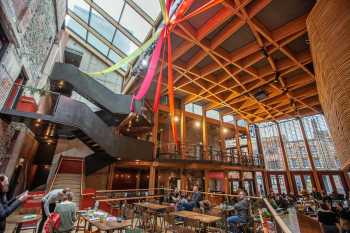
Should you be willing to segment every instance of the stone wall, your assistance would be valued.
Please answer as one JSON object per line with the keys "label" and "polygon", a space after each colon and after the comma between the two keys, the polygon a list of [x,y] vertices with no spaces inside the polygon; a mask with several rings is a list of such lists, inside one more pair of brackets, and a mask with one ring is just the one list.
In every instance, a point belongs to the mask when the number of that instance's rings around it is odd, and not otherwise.
{"label": "stone wall", "polygon": [[[28,77],[28,85],[36,86],[41,85],[41,88],[46,82],[47,75],[43,71],[50,72],[53,64],[52,62],[47,62],[53,55],[55,61],[63,61],[63,50],[65,46],[62,42],[64,37],[61,29],[66,10],[66,0],[17,0],[15,1],[0,1],[0,16],[1,24],[9,41],[9,43],[3,55],[0,59],[0,83],[4,84],[8,84],[7,92],[2,93],[2,97],[7,95],[10,90],[12,82],[17,78],[21,71]],[[5,100],[0,97],[0,108]],[[61,23],[58,26],[57,22]]]}

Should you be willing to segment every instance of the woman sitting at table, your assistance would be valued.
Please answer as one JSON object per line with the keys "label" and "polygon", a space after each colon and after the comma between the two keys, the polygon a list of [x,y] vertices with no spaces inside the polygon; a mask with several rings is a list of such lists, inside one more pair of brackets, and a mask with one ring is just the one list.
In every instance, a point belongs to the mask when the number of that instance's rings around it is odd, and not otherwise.
{"label": "woman sitting at table", "polygon": [[337,227],[336,225],[337,221],[337,217],[335,213],[332,211],[330,206],[328,202],[321,203],[320,208],[320,209],[318,212],[318,220],[321,227],[322,232],[325,233],[337,233],[339,232]]}
{"label": "woman sitting at table", "polygon": [[63,196],[63,201],[57,204],[55,208],[55,212],[59,214],[60,218],[60,226],[56,232],[62,233],[66,233],[71,232],[72,228],[73,230],[74,223],[76,220],[76,206],[74,202],[72,202],[73,198],[73,194],[72,192],[68,192]]}

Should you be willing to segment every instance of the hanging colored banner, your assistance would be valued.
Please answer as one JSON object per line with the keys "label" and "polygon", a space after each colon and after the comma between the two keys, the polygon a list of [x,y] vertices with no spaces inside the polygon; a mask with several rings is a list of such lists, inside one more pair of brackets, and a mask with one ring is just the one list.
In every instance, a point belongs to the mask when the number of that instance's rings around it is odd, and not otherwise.
{"label": "hanging colored banner", "polygon": [[157,31],[153,36],[140,47],[133,52],[133,53],[117,62],[117,63],[104,70],[98,72],[88,73],[87,74],[94,77],[101,76],[114,71],[131,62],[143,53],[147,48],[151,46],[151,45],[159,36],[163,29]]}
{"label": "hanging colored banner", "polygon": [[154,98],[153,108],[153,112],[157,112],[159,107],[160,98],[161,94],[161,90],[163,75],[163,65],[165,53],[165,46],[163,46],[163,50],[162,57],[160,65],[160,69],[158,79],[157,81],[157,85]]}
{"label": "hanging colored banner", "polygon": [[166,31],[164,27],[163,29],[158,40],[155,48],[151,56],[150,63],[145,77],[142,83],[140,88],[134,98],[136,100],[140,100],[146,95],[149,88],[152,82],[157,66],[159,60],[160,54],[162,48],[165,32]]}
{"label": "hanging colored banner", "polygon": [[166,9],[165,0],[159,0],[159,4],[160,4],[161,11],[163,18],[163,19],[166,25],[167,24],[168,24],[169,19],[168,17],[168,13]]}
{"label": "hanging colored banner", "polygon": [[172,54],[172,48],[171,41],[170,32],[169,30],[167,34],[168,46],[168,91],[169,105],[169,109],[171,118],[171,122],[173,137],[175,143],[177,144],[178,142],[176,127],[175,122],[175,110],[174,97],[173,78],[173,73]]}

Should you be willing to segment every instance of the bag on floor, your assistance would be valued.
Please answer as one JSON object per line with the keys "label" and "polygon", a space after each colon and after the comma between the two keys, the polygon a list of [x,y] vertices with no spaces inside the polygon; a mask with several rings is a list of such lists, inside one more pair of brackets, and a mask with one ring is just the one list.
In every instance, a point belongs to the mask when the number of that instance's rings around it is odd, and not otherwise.
{"label": "bag on floor", "polygon": [[53,233],[55,229],[58,229],[60,225],[60,218],[59,214],[54,212],[50,214],[44,224],[44,232],[47,233]]}

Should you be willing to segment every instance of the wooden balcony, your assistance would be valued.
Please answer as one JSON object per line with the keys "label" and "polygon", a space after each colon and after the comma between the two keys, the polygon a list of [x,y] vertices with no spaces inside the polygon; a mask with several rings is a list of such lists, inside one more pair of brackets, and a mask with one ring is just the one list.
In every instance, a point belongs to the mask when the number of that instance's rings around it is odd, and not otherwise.
{"label": "wooden balcony", "polygon": [[165,143],[159,143],[157,150],[157,160],[186,160],[202,162],[211,162],[224,163],[229,165],[251,167],[256,167],[263,168],[264,164],[263,155],[254,155],[243,152],[238,152],[232,148],[227,148],[226,151],[217,150],[210,146],[206,148],[201,144]]}

